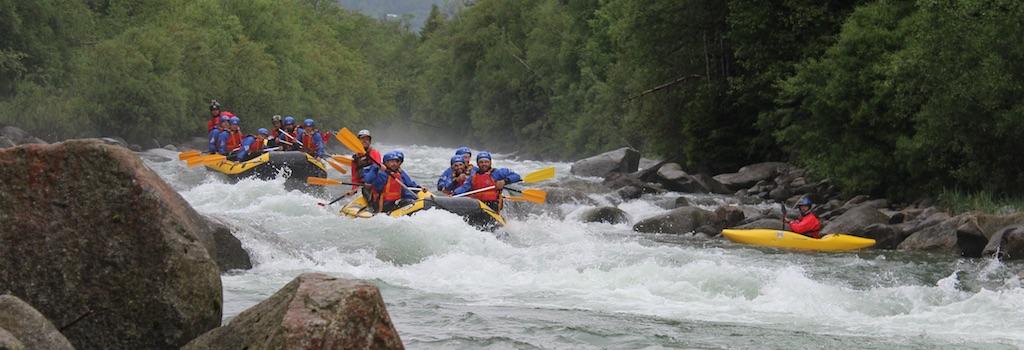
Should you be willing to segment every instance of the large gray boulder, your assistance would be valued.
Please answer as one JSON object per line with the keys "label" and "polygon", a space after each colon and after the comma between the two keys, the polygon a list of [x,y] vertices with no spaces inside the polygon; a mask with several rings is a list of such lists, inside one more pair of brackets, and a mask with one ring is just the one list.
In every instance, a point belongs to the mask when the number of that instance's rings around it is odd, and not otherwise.
{"label": "large gray boulder", "polygon": [[27,349],[25,345],[12,334],[8,331],[0,327],[0,350],[23,350]]}
{"label": "large gray boulder", "polygon": [[66,349],[73,349],[71,343],[59,332],[55,326],[38,311],[20,299],[12,295],[0,295],[0,328],[7,331],[28,349],[51,349],[55,350]]}
{"label": "large gray boulder", "polygon": [[874,239],[876,242],[874,248],[879,249],[896,249],[901,242],[908,236],[908,233],[893,226],[880,223],[876,223],[865,227],[859,228],[849,231],[851,235]]}
{"label": "large gray boulder", "polygon": [[828,222],[823,228],[822,233],[849,233],[864,228],[873,224],[883,224],[889,222],[889,217],[883,214],[873,207],[868,205],[861,205],[848,210],[844,213]]}
{"label": "large gray boulder", "polygon": [[679,164],[675,163],[667,163],[660,167],[656,173],[658,182],[664,185],[668,190],[691,193],[709,193],[728,194],[733,192],[708,175],[702,174],[691,175],[685,172]]}
{"label": "large gray boulder", "polygon": [[581,220],[584,222],[600,222],[612,224],[627,223],[629,222],[629,216],[618,207],[603,207],[593,208],[586,211],[581,215]]}
{"label": "large gray boulder", "polygon": [[194,340],[181,349],[196,349],[271,349],[275,350],[308,349],[403,349],[403,345],[392,323],[377,287],[366,281],[342,279],[318,273],[306,273],[297,277],[268,299],[242,312],[227,325],[214,329]]}
{"label": "large gray boulder", "polygon": [[761,181],[768,180],[778,175],[781,171],[789,168],[789,164],[778,162],[767,162],[752,164],[741,168],[735,173],[727,173],[714,176],[714,179],[733,191],[747,188]]}
{"label": "large gray boulder", "polygon": [[0,150],[0,285],[32,305],[55,324],[68,325],[62,332],[78,349],[112,348],[151,349],[177,348],[202,333],[219,325],[222,313],[222,291],[218,267],[203,244],[206,222],[168,185],[133,153],[124,148],[87,140],[73,140],[51,145],[26,145]]}
{"label": "large gray boulder", "polygon": [[634,231],[645,233],[660,233],[681,234],[693,232],[699,227],[714,222],[716,218],[714,213],[694,207],[682,207],[670,211],[666,213],[642,220],[633,227]]}
{"label": "large gray boulder", "polygon": [[[209,234],[200,234],[199,236],[204,246],[212,256],[217,264],[221,272],[239,269],[246,270],[252,268],[252,263],[248,254],[243,248],[239,239],[234,236],[227,224],[221,221],[207,218],[205,228],[201,230]],[[205,220],[198,220],[201,222]]]}
{"label": "large gray boulder", "polygon": [[588,158],[577,161],[571,167],[570,173],[579,176],[585,176],[606,177],[613,173],[629,174],[637,171],[640,158],[640,153],[634,149],[627,147],[607,152]]}
{"label": "large gray boulder", "polygon": [[980,257],[984,248],[987,244],[987,240],[981,230],[964,216],[957,216],[938,223],[928,225],[910,235],[897,246],[899,250],[927,251],[948,253],[966,257]]}
{"label": "large gray boulder", "polygon": [[992,236],[982,253],[983,256],[995,257],[1002,260],[1013,260],[1024,259],[1024,225],[1014,225],[1002,229]]}
{"label": "large gray boulder", "polygon": [[761,218],[745,223],[741,224],[734,228],[741,229],[782,229],[782,220],[779,218]]}

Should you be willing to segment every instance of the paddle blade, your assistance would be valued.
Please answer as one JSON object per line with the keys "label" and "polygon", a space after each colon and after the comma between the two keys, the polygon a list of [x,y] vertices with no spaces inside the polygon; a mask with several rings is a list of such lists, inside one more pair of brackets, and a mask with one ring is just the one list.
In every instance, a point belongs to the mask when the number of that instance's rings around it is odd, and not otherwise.
{"label": "paddle blade", "polygon": [[550,179],[555,176],[555,167],[549,167],[539,170],[535,171],[523,177],[523,182],[538,182]]}
{"label": "paddle blade", "polygon": [[347,148],[357,154],[364,154],[365,150],[361,142],[356,135],[346,128],[342,128],[336,135],[336,139],[337,139]]}
{"label": "paddle blade", "polygon": [[307,177],[307,184],[312,185],[325,186],[329,186],[342,185],[341,181],[332,179],[316,177]]}
{"label": "paddle blade", "polygon": [[332,159],[337,162],[346,166],[351,166],[353,161],[352,157],[340,155],[332,155],[331,158]]}
{"label": "paddle blade", "polygon": [[179,160],[185,160],[193,158],[201,155],[200,151],[190,150],[188,151],[184,151],[179,153]]}
{"label": "paddle blade", "polygon": [[209,165],[218,163],[227,159],[224,155],[218,155],[214,154],[216,155],[199,156],[191,158],[186,160],[188,167],[194,167],[200,165]]}
{"label": "paddle blade", "polygon": [[348,172],[347,171],[343,165],[329,158],[324,158],[325,162],[331,166],[333,168],[338,171],[342,174],[346,174]]}
{"label": "paddle blade", "polygon": [[524,200],[535,203],[541,203],[541,204],[545,203],[547,194],[545,191],[536,189],[524,189],[522,193]]}

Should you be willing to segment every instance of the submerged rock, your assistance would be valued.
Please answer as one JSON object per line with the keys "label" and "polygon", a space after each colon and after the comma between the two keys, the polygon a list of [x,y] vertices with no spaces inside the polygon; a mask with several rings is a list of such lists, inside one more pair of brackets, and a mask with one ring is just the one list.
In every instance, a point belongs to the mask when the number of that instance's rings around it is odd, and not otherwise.
{"label": "submerged rock", "polygon": [[694,207],[682,207],[670,211],[666,213],[642,220],[633,227],[634,231],[645,233],[660,233],[681,234],[694,232],[697,228],[714,221],[715,217],[714,213]]}
{"label": "submerged rock", "polygon": [[983,256],[988,256],[995,257],[1001,260],[1015,260],[1024,259],[1024,225],[1014,225],[1002,229],[992,236],[982,253]]}
{"label": "submerged rock", "polygon": [[56,324],[69,325],[62,333],[78,348],[175,348],[220,324],[222,303],[219,269],[201,242],[214,239],[205,231],[207,222],[133,153],[124,148],[92,140],[74,140],[51,145],[30,145],[0,150],[0,286],[28,302]]}
{"label": "submerged rock", "polygon": [[[55,350],[66,349],[73,349],[71,343],[59,332],[55,326],[38,311],[20,299],[12,295],[0,295],[0,328],[6,331],[27,349],[51,349]],[[3,341],[0,341],[0,350],[3,346]]]}
{"label": "submerged rock", "polygon": [[366,281],[341,279],[318,273],[306,273],[297,277],[269,298],[239,314],[228,325],[214,329],[189,343],[183,349],[353,349],[403,349],[403,345],[391,321],[377,287]]}
{"label": "submerged rock", "polygon": [[615,207],[600,207],[594,208],[588,210],[581,215],[582,222],[602,222],[611,224],[628,223],[629,219],[628,215],[620,209]]}
{"label": "submerged rock", "polygon": [[579,176],[585,176],[606,177],[613,173],[629,174],[637,171],[640,158],[640,153],[634,149],[628,147],[624,147],[619,149],[607,152],[588,158],[577,161],[571,166],[571,174]]}

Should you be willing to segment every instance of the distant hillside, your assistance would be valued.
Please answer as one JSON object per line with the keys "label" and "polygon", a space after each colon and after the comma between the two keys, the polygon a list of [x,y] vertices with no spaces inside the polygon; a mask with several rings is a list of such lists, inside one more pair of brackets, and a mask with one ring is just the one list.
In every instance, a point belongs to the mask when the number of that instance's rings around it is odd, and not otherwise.
{"label": "distant hillside", "polygon": [[404,15],[412,15],[409,21],[411,30],[418,31],[423,25],[431,9],[431,5],[435,4],[444,9],[446,0],[338,0],[338,3],[345,8],[355,10],[372,17],[377,18],[381,18],[389,14],[393,14],[398,15],[399,19]]}

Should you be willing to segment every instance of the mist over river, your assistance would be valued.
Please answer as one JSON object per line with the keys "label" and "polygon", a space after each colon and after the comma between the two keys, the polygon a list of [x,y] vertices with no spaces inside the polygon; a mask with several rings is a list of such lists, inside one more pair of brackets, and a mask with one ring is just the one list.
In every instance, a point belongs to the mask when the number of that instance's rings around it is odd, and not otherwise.
{"label": "mist over river", "polygon": [[[380,286],[392,320],[409,349],[698,348],[757,349],[843,348],[872,349],[1014,349],[1024,346],[1024,293],[1020,278],[1024,264],[986,259],[958,259],[948,256],[880,250],[841,254],[799,253],[748,247],[712,237],[638,234],[627,224],[582,223],[578,216],[591,205],[561,204],[557,213],[509,213],[509,224],[496,234],[475,229],[453,214],[433,210],[398,219],[379,217],[359,221],[337,216],[338,205],[328,209],[318,206],[342,189],[332,189],[322,196],[284,190],[283,181],[244,180],[234,185],[201,168],[189,169],[171,151],[155,149],[140,155],[198,211],[229,223],[253,259],[254,269],[223,275],[225,321],[268,297],[301,272],[318,271],[341,277],[367,279]],[[402,149],[406,154],[405,168],[420,185],[433,188],[454,150],[440,147],[377,145],[380,150]],[[589,195],[597,204],[616,205],[635,221],[668,211],[656,203],[681,194],[646,195],[640,199],[623,202],[613,193]],[[543,163],[495,154],[495,163],[523,174],[553,164],[558,170],[556,182],[570,178],[568,163]],[[736,201],[728,196],[682,194],[707,210]]]}

